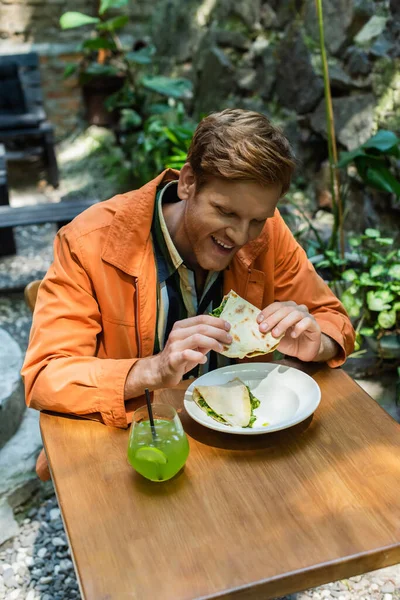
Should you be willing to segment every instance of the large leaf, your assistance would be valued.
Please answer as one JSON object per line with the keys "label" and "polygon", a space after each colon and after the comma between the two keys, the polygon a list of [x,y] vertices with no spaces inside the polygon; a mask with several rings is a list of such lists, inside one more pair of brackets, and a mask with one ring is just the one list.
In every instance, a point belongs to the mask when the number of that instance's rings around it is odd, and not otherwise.
{"label": "large leaf", "polygon": [[154,46],[151,45],[144,47],[139,50],[126,53],[125,58],[130,62],[138,64],[151,64],[153,55],[154,55],[156,50]]}
{"label": "large leaf", "polygon": [[358,277],[356,272],[354,269],[350,269],[345,271],[342,273],[342,278],[346,281],[355,281],[357,278]]}
{"label": "large leaf", "polygon": [[396,265],[392,265],[388,271],[389,278],[390,277],[394,279],[399,280],[400,280],[400,264],[394,264]]}
{"label": "large leaf", "polygon": [[367,293],[367,301],[368,307],[371,311],[375,311],[380,312],[391,308],[390,302],[392,302],[394,298],[393,294],[386,290],[381,290],[377,291],[371,291]]}
{"label": "large leaf", "polygon": [[364,233],[368,238],[379,238],[380,236],[381,235],[379,230],[370,228],[367,228]]}
{"label": "large leaf", "polygon": [[400,145],[400,140],[392,131],[380,130],[374,135],[370,138],[363,144],[362,143],[362,148],[372,148],[378,150],[382,152],[386,152],[394,146]]}
{"label": "large leaf", "polygon": [[369,273],[365,272],[363,272],[360,277],[359,279],[360,285],[367,286],[377,286],[377,282],[371,277]]}
{"label": "large leaf", "polygon": [[337,164],[337,168],[342,168],[353,162],[355,158],[357,158],[361,156],[366,156],[366,154],[362,149],[361,147],[348,152],[341,152],[340,154],[339,161]]}
{"label": "large leaf", "polygon": [[129,21],[129,17],[126,15],[122,15],[107,20],[98,24],[97,29],[100,30],[104,30],[115,31],[113,30],[119,29],[125,26]]}
{"label": "large leaf", "polygon": [[375,333],[373,328],[368,327],[364,327],[360,329],[360,334],[364,336],[369,337],[373,336],[374,334]]}
{"label": "large leaf", "polygon": [[74,28],[82,26],[89,24],[96,24],[100,22],[100,19],[96,17],[92,17],[79,12],[72,11],[68,11],[60,17],[60,25],[63,30],[67,29]]}
{"label": "large leaf", "polygon": [[116,50],[116,44],[111,40],[101,37],[97,37],[95,38],[86,40],[82,43],[82,47],[89,50],[97,50],[101,49]]}
{"label": "large leaf", "polygon": [[120,124],[123,129],[130,129],[138,127],[142,123],[142,119],[140,115],[135,110],[131,109],[122,109],[121,114]]}
{"label": "large leaf", "polygon": [[91,63],[85,70],[85,74],[92,76],[113,76],[118,74],[119,70],[111,65],[102,64],[98,63]]}
{"label": "large leaf", "polygon": [[379,165],[380,166],[370,167],[367,170],[365,179],[368,184],[380,190],[390,193],[394,194],[398,197],[400,197],[400,183],[389,170],[387,167]]}
{"label": "large leaf", "polygon": [[362,300],[351,293],[347,290],[341,295],[341,300],[344,306],[350,317],[355,318],[359,317],[361,312],[362,306]]}
{"label": "large leaf", "polygon": [[378,318],[378,324],[384,329],[389,329],[393,327],[395,325],[396,321],[396,313],[393,309],[389,311],[383,311],[379,313]]}
{"label": "large leaf", "polygon": [[381,275],[385,272],[385,268],[384,265],[378,265],[380,264],[376,265],[373,265],[370,269],[370,273],[371,277],[377,277]]}
{"label": "large leaf", "polygon": [[129,1],[130,0],[101,0],[100,5],[99,12],[102,16],[107,10],[112,9],[118,9],[128,5]]}
{"label": "large leaf", "polygon": [[175,79],[164,76],[144,76],[141,81],[142,85],[147,89],[168,97],[179,98],[192,98],[192,82],[185,78]]}

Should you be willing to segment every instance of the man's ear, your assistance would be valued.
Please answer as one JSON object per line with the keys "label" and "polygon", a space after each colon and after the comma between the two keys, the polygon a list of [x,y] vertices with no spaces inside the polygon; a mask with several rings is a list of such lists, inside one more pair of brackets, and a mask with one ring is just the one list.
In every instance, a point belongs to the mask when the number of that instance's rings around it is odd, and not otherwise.
{"label": "man's ear", "polygon": [[182,200],[187,200],[193,197],[195,193],[195,178],[193,170],[189,163],[185,163],[180,171],[178,185],[178,197]]}

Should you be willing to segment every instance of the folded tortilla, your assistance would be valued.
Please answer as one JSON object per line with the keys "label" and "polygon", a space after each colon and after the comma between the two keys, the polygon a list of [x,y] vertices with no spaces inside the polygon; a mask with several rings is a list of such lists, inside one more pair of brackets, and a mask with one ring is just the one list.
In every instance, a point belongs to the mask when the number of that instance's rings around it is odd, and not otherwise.
{"label": "folded tortilla", "polygon": [[232,290],[224,297],[220,306],[211,313],[214,316],[220,317],[227,321],[231,324],[231,328],[230,333],[233,339],[232,343],[228,346],[224,346],[224,350],[220,353],[228,357],[237,358],[253,357],[274,352],[283,336],[275,339],[270,332],[266,333],[260,332],[257,317],[260,312],[258,308],[242,298]]}
{"label": "folded tortilla", "polygon": [[258,407],[260,403],[252,394],[250,390],[240,379],[237,378],[225,384],[213,386],[196,386],[193,391],[193,398],[197,405],[213,419],[227,425],[243,427],[251,427],[256,418],[253,414],[253,410]]}

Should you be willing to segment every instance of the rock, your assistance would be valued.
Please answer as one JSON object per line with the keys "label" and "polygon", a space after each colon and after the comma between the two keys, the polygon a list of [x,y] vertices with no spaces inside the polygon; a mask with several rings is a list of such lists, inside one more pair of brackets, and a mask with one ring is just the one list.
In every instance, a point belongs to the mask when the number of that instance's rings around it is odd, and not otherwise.
{"label": "rock", "polygon": [[385,17],[374,15],[370,19],[358,33],[355,37],[354,41],[359,44],[367,44],[380,35],[384,31],[387,22],[387,18]]}
{"label": "rock", "polygon": [[277,61],[274,47],[268,46],[260,53],[259,65],[257,69],[260,93],[262,97],[267,100],[271,98],[277,78]]}
{"label": "rock", "polygon": [[287,36],[281,43],[277,51],[278,57],[277,56],[278,64],[277,68],[279,75],[276,84],[276,92],[281,105],[287,108],[294,110],[299,114],[303,114],[309,112],[315,108],[323,94],[323,82],[321,77],[316,74],[312,65],[309,51],[304,42],[301,33],[296,26],[290,30]]}
{"label": "rock", "polygon": [[28,568],[33,567],[34,563],[34,561],[33,557],[28,555],[25,559],[25,563]]}
{"label": "rock", "polygon": [[71,560],[67,559],[62,559],[60,562],[59,566],[59,570],[62,572],[67,572],[73,568],[73,564]]}
{"label": "rock", "polygon": [[23,358],[21,350],[17,343],[4,329],[0,328],[0,449],[4,446],[7,441],[12,437],[19,426],[26,408],[22,380],[20,374]]}
{"label": "rock", "polygon": [[[375,97],[371,94],[364,94],[346,97],[334,98],[332,102],[335,122],[336,135],[339,142],[348,149],[351,150],[363,143],[372,135],[374,107],[375,107]],[[322,100],[312,115],[310,120],[313,130],[326,137],[326,125],[325,102]]]}
{"label": "rock", "polygon": [[216,44],[222,47],[229,47],[234,48],[238,50],[245,50],[249,49],[250,45],[250,41],[242,32],[236,31],[217,30],[213,33]]}
{"label": "rock", "polygon": [[371,69],[371,66],[368,57],[367,53],[362,49],[355,46],[351,46],[346,53],[347,69],[349,73],[352,77],[356,77],[360,75],[368,75]]}
{"label": "rock", "polygon": [[53,545],[57,547],[66,546],[66,542],[60,537],[55,537],[51,539],[53,540],[52,541]]}
{"label": "rock", "polygon": [[152,18],[151,29],[151,33],[157,49],[157,53],[161,59],[167,64],[172,59],[178,63],[182,63],[190,59],[196,53],[202,34],[202,26],[208,22],[209,16],[209,12],[206,7],[201,11],[196,0],[187,0],[184,4],[179,0],[171,0],[168,2],[160,3]]}
{"label": "rock", "polygon": [[264,3],[261,7],[260,14],[260,21],[262,26],[266,29],[270,29],[277,28],[278,24],[278,21],[276,13],[272,7],[268,4]]}
{"label": "rock", "polygon": [[329,67],[329,76],[331,85],[332,93],[336,90],[341,92],[342,91],[348,90],[356,88],[362,88],[367,86],[370,84],[367,82],[365,83],[359,82],[349,76],[339,64],[336,64]]}
{"label": "rock", "polygon": [[22,598],[20,589],[16,589],[11,592],[11,593],[7,595],[7,600],[17,600],[18,598]]}
{"label": "rock", "polygon": [[[369,0],[350,1],[348,0],[324,0],[323,5],[323,15],[325,27],[325,43],[329,52],[334,55],[338,55],[349,40],[368,20],[374,13],[374,3]],[[306,6],[304,22],[307,33],[311,37],[316,41],[319,41],[318,22],[314,0],[306,0]]]}
{"label": "rock", "polygon": [[369,52],[373,57],[377,58],[381,58],[389,56],[393,47],[393,43],[384,33],[378,37],[370,48]]}
{"label": "rock", "polygon": [[18,525],[14,517],[13,511],[9,504],[7,500],[3,498],[0,502],[0,545],[17,535],[19,531]]}
{"label": "rock", "polygon": [[234,88],[234,69],[230,59],[226,56],[222,50],[214,46],[205,53],[203,67],[200,73],[195,100],[195,114],[207,113],[213,110],[219,110],[226,107],[226,100],[228,96]]}
{"label": "rock", "polygon": [[13,569],[12,568],[8,568],[3,574],[3,580],[5,587],[10,588],[17,588],[18,584],[15,578]]}
{"label": "rock", "polygon": [[25,414],[22,422],[17,432],[0,451],[0,498],[6,497],[13,508],[25,502],[39,485],[39,481],[34,470],[37,456],[42,446],[41,438],[39,428],[39,412],[28,408]]}
{"label": "rock", "polygon": [[276,27],[280,29],[285,27],[289,23],[293,20],[293,14],[294,8],[293,3],[289,2],[282,2],[282,0],[269,0],[268,5],[271,7],[275,14],[275,19]]}
{"label": "rock", "polygon": [[37,553],[38,557],[43,558],[45,557],[48,551],[47,550],[44,546],[44,549],[43,547],[39,549]]}
{"label": "rock", "polygon": [[49,513],[50,521],[54,521],[60,518],[60,515],[61,513],[59,508],[52,508]]}
{"label": "rock", "polygon": [[381,593],[386,594],[393,594],[395,591],[395,587],[393,583],[389,581],[383,585],[381,589]]}

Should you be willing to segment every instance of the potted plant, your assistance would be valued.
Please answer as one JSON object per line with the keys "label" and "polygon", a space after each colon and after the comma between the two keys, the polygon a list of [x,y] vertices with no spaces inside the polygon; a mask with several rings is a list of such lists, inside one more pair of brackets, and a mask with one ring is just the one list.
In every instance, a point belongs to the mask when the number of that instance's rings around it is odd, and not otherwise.
{"label": "potted plant", "polygon": [[140,40],[132,47],[125,47],[116,33],[130,21],[128,15],[109,16],[110,12],[128,5],[129,0],[100,0],[97,16],[93,17],[80,12],[68,11],[60,17],[60,26],[64,30],[92,24],[92,30],[86,39],[82,41],[78,49],[81,54],[81,59],[75,63],[67,65],[65,77],[78,73],[78,80],[82,88],[88,123],[106,126],[117,126],[124,109],[124,127],[138,128],[141,124],[145,112],[152,113],[152,103],[147,96],[156,94],[166,97],[181,98],[191,98],[192,86],[190,80],[160,76],[152,72],[142,72],[143,68],[152,66],[155,49],[151,43]]}

